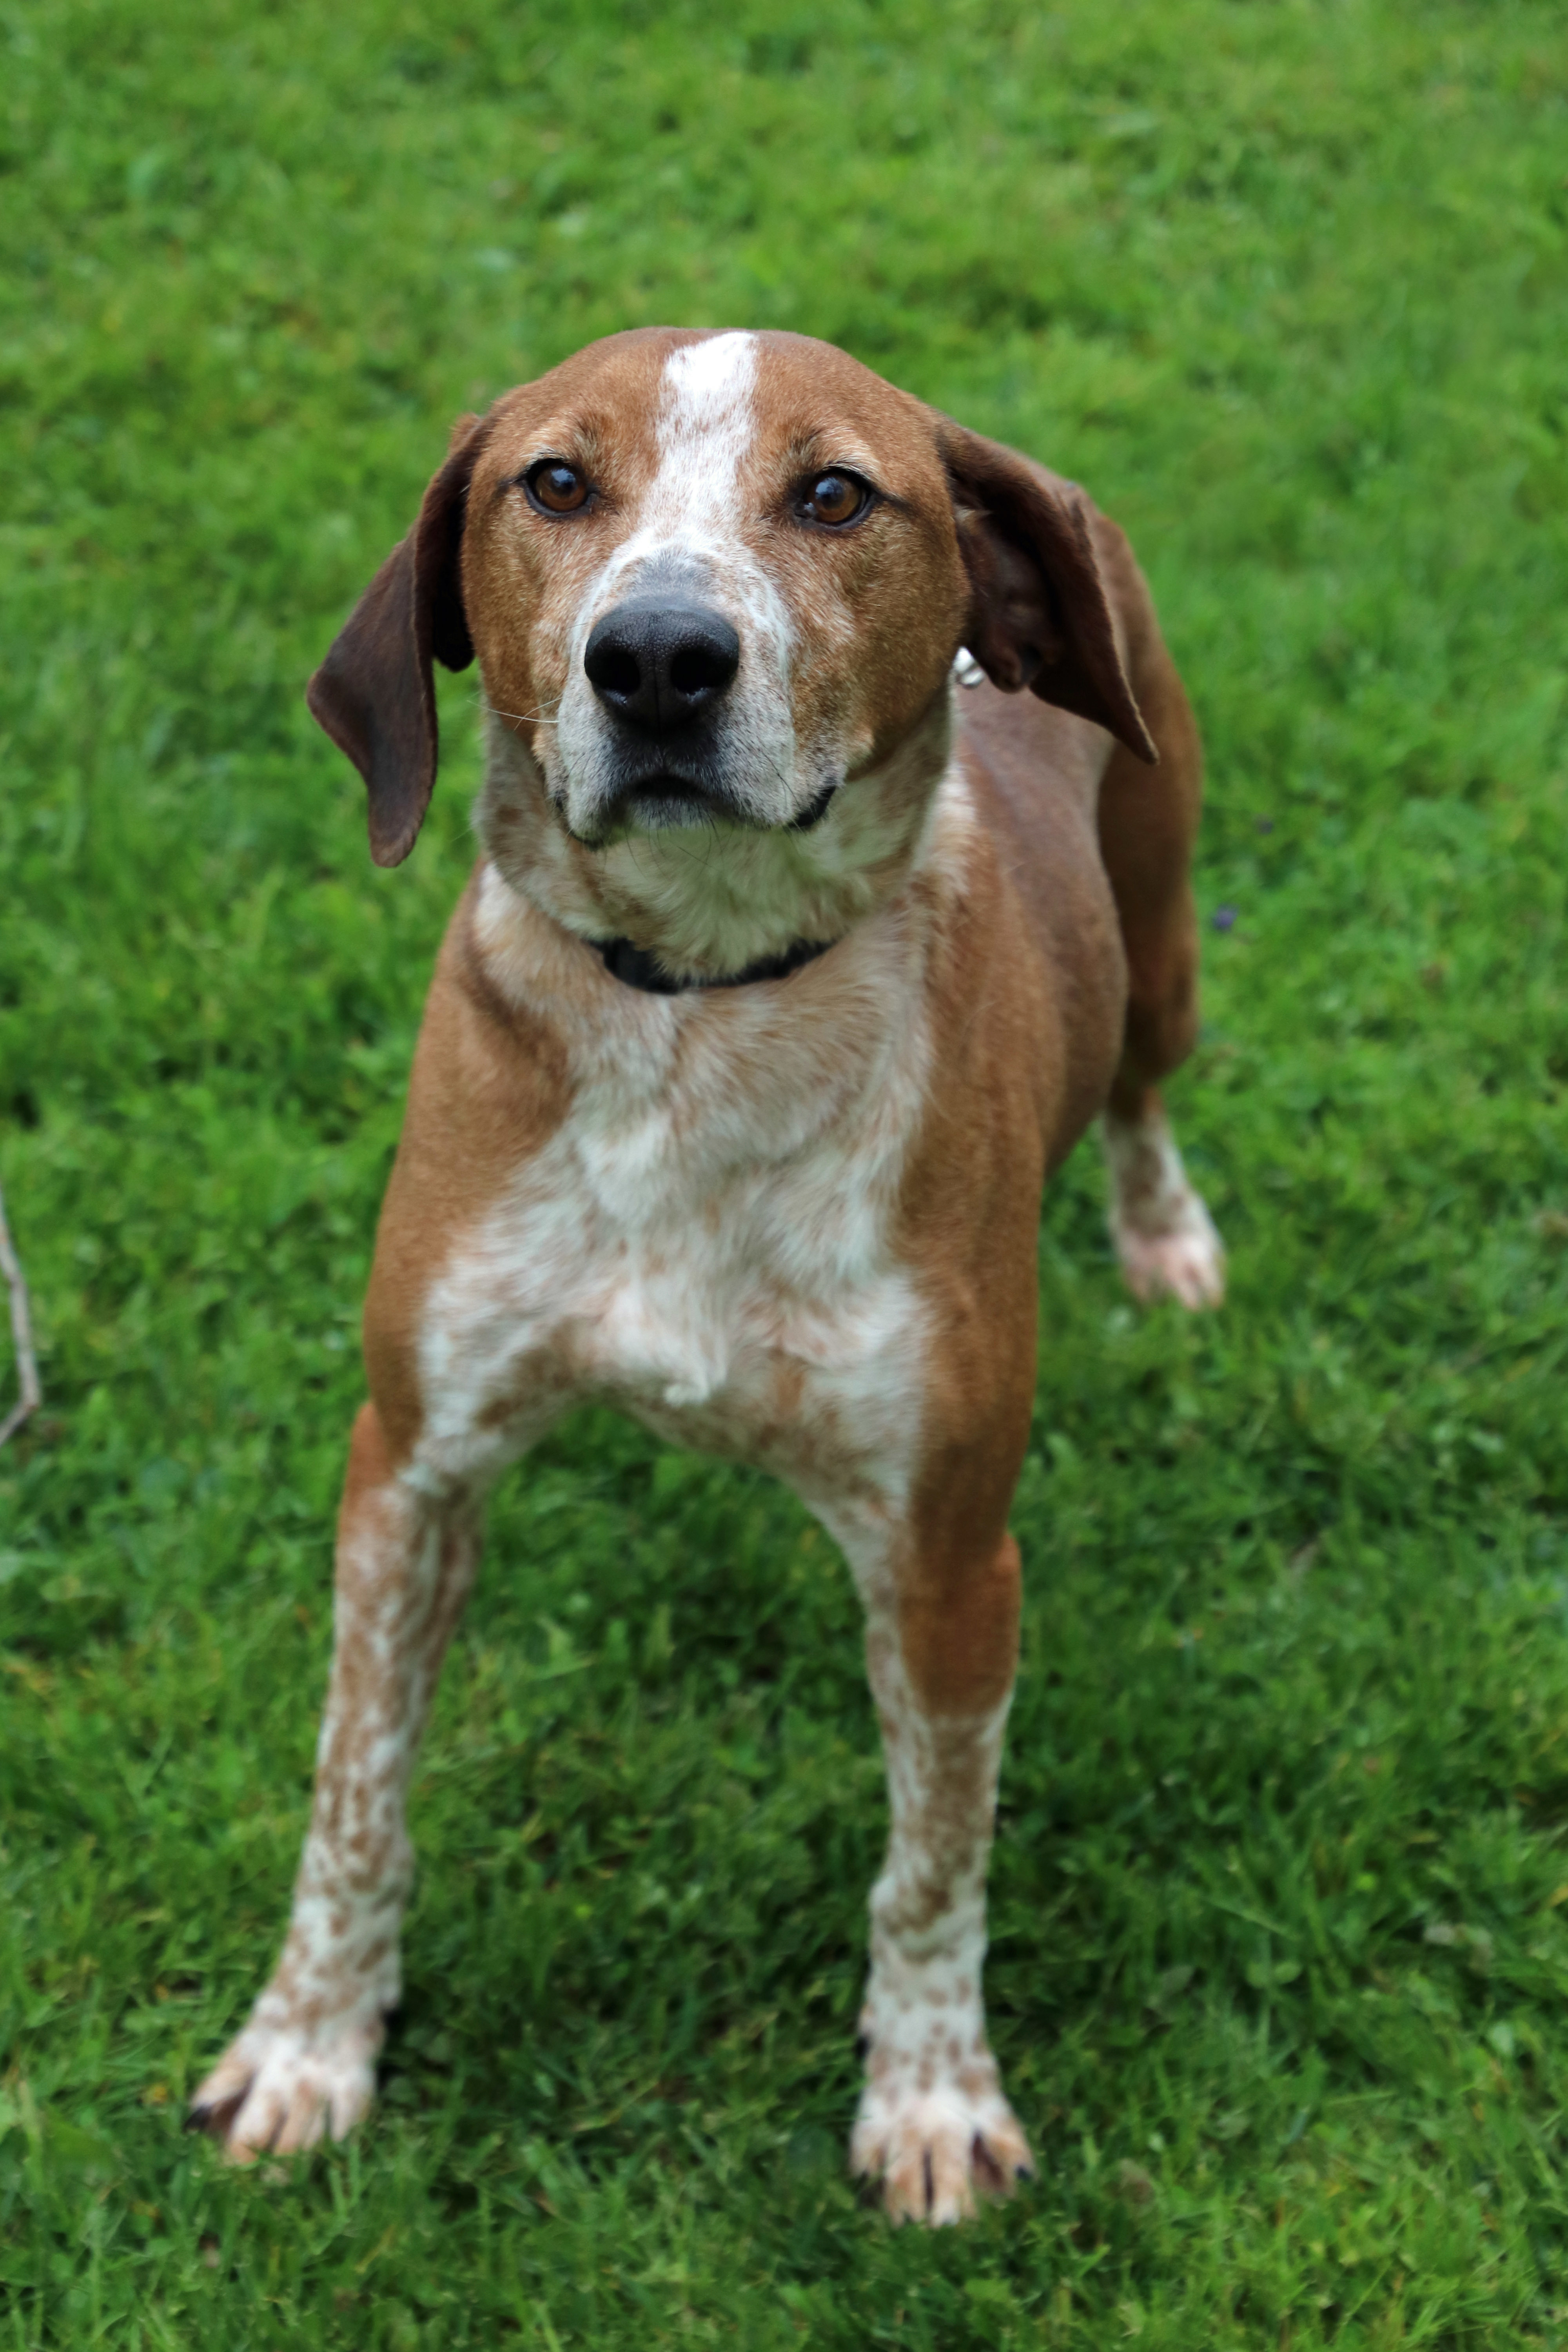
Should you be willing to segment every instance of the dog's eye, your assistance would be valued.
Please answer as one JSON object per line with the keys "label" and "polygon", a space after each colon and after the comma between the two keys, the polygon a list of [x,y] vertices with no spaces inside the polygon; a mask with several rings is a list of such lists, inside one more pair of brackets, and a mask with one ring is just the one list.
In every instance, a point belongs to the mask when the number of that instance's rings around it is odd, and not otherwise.
{"label": "dog's eye", "polygon": [[820,475],[802,486],[801,510],[810,520],[831,527],[841,527],[858,520],[868,509],[872,496],[866,485],[853,475],[832,470]]}
{"label": "dog's eye", "polygon": [[547,512],[558,515],[578,511],[587,503],[591,488],[585,478],[574,467],[561,461],[546,459],[540,462],[525,476],[525,487],[533,504]]}

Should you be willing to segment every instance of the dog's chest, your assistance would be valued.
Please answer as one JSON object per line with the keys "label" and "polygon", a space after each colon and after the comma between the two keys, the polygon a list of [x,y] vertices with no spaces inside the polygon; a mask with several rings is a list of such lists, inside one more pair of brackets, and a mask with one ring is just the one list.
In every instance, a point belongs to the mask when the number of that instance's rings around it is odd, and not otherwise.
{"label": "dog's chest", "polygon": [[713,1064],[679,1051],[594,1074],[562,1129],[457,1246],[426,1306],[421,1354],[428,1449],[449,1463],[530,1439],[569,1403],[592,1399],[615,1404],[679,1444],[757,1461],[805,1486],[901,1485],[912,1451],[919,1415],[924,1308],[918,1281],[894,1249],[900,1178],[923,1097],[908,1039],[867,1054],[736,1053]]}

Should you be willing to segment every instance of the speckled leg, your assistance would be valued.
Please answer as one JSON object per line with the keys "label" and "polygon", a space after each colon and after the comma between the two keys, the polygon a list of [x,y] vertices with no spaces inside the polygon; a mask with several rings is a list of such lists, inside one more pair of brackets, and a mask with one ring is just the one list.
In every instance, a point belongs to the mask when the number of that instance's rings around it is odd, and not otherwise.
{"label": "speckled leg", "polygon": [[[953,1584],[915,1630],[907,1597],[874,1565],[879,1546],[867,1545],[856,1565],[868,1608],[867,1659],[888,1769],[891,1831],[884,1866],[871,1894],[871,1962],[860,2019],[868,2076],[851,2143],[851,2169],[879,2180],[889,2215],[941,2226],[973,2213],[977,2194],[1004,2194],[1034,2169],[1028,2146],[1002,2091],[985,2032],[981,1978],[986,1947],[985,1881],[1016,1639],[1018,1552],[1008,1537],[994,1570]],[[934,1676],[921,1669],[949,1629],[957,1676]],[[966,1684],[989,1702],[968,1709],[951,1704]]]}
{"label": "speckled leg", "polygon": [[298,1875],[287,1937],[276,1969],[243,2030],[195,2096],[190,2118],[242,2162],[264,2151],[290,2152],[345,2134],[370,2105],[385,2013],[399,1997],[398,1932],[414,1871],[405,1819],[406,1786],[442,1658],[474,1575],[480,1539],[477,1504],[434,1500],[392,1472],[373,1407],[365,1407],[355,1426],[338,1538],[332,1670],[319,1744],[313,1811]]}

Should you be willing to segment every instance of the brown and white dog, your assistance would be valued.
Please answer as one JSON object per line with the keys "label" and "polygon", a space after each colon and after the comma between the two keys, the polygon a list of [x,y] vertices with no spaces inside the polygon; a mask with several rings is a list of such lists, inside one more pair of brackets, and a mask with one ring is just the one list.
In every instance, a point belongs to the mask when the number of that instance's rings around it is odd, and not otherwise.
{"label": "brown and white dog", "polygon": [[1103,1110],[1116,1245],[1134,1292],[1216,1302],[1223,1252],[1178,1156],[1155,1089],[1194,1035],[1196,929],[1187,868],[1201,793],[1196,730],[1127,541],[1077,488],[924,406],[837,350],[790,334],[658,331],[612,336],[460,425],[410,533],[378,572],[310,688],[312,712],[365,776],[374,858],[400,861],[417,835],[437,766],[432,661],[481,669],[489,731],[478,866],[442,947],[414,1066],[407,1118],[381,1223],[363,1333],[370,1396],[353,1428],[337,1552],[334,1651],[312,1814],[280,1962],[245,2028],[198,2093],[192,2117],[238,2157],[344,2134],[369,2106],[412,1871],[405,1791],[442,1656],[475,1572],[487,1489],[572,1404],[608,1401],[680,1444],[763,1465],[791,1483],[843,1548],[867,1610],[867,1660],[889,1773],[891,1838],[871,1899],[871,1960],[862,2018],[868,2070],[851,2149],[895,2215],[951,2221],[1030,2166],[987,2044],[981,1998],[986,1857],[1017,1642],[1020,1558],[1006,1524],[1036,1384],[1037,1225],[1042,1181]]}

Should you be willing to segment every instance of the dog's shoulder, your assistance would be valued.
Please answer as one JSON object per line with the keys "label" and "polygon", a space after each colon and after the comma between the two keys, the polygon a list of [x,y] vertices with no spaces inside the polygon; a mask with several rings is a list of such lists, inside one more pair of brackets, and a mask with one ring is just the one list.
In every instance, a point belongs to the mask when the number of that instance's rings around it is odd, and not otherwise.
{"label": "dog's shoulder", "polygon": [[489,935],[486,922],[485,866],[478,864],[450,920],[436,963],[415,1057],[410,1091],[410,1111],[435,1122],[455,1157],[478,1169],[492,1161],[514,1162],[540,1147],[558,1129],[569,1108],[572,1091],[570,1059],[561,1030],[534,993],[509,984],[507,941]]}
{"label": "dog's shoulder", "polygon": [[392,1442],[419,1423],[416,1351],[426,1293],[468,1232],[479,1224],[516,1169],[539,1156],[569,1118],[574,1092],[568,1056],[560,1034],[539,1006],[508,992],[504,963],[480,935],[483,866],[476,869],[447,928],[430,985],[411,1075],[407,1111],[381,1216],[363,1335],[372,1386]]}

